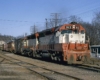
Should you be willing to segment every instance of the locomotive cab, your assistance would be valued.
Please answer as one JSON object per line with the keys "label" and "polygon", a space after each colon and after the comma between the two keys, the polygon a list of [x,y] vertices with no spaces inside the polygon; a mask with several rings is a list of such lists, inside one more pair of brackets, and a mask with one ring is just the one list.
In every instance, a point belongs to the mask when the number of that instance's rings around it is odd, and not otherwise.
{"label": "locomotive cab", "polygon": [[60,33],[59,31],[56,33],[56,37],[60,37],[56,40],[55,41],[55,42],[62,43],[85,43],[85,35],[84,31],[79,32],[76,30],[62,30]]}
{"label": "locomotive cab", "polygon": [[85,33],[85,29],[79,24],[73,23],[75,24],[70,23],[72,24],[66,24],[60,27],[56,33],[55,42],[56,43],[62,44],[61,45],[63,53],[63,57],[64,61],[69,61],[67,62],[75,63],[75,62],[84,60],[85,58],[89,58],[90,54],[89,49],[89,45],[90,44],[86,43]]}

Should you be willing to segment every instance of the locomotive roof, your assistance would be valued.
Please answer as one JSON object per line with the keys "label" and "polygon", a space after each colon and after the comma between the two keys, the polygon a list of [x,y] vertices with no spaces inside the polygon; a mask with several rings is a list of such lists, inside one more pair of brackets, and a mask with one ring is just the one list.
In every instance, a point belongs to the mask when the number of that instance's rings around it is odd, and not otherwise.
{"label": "locomotive roof", "polygon": [[10,43],[14,41],[15,40],[11,40],[6,43]]}
{"label": "locomotive roof", "polygon": [[[41,36],[48,35],[53,33],[53,30],[55,32],[57,30],[62,26],[60,25],[61,26],[54,27],[40,31],[41,32],[36,32]],[[31,39],[35,38],[35,35],[36,33],[29,35],[25,38]]]}
{"label": "locomotive roof", "polygon": [[[65,26],[68,26],[72,24],[77,24],[75,25],[80,26],[81,30],[83,30],[82,26],[81,26],[75,22],[70,22],[72,23],[62,25],[55,27],[54,27],[40,31],[36,33],[29,35],[23,38],[26,39],[32,39],[38,36],[39,35],[39,36],[43,37],[43,36],[52,34],[57,31],[60,30],[66,29],[65,28]],[[38,34],[38,35],[37,35],[37,34]]]}
{"label": "locomotive roof", "polygon": [[30,39],[35,38],[35,34],[30,34],[32,35],[28,35],[27,38]]}
{"label": "locomotive roof", "polygon": [[39,33],[39,36],[43,36],[51,34],[55,32],[57,28],[58,29],[62,26],[56,26],[58,27],[54,27],[47,29],[43,30],[37,33]]}
{"label": "locomotive roof", "polygon": [[57,26],[57,27],[53,27],[51,28],[40,31],[39,33],[51,31],[53,28],[55,28],[55,29],[62,26]]}

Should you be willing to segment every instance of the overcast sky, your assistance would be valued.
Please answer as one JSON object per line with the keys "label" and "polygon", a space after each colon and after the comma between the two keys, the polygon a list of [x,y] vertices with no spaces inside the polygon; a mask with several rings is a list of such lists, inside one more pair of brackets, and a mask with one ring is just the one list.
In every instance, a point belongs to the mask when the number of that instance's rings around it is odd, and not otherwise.
{"label": "overcast sky", "polygon": [[24,35],[24,33],[26,33],[30,34],[30,27],[34,25],[34,24],[38,26],[40,30],[41,29],[44,27],[45,23],[45,18],[50,18],[51,13],[61,13],[62,16],[66,18],[69,16],[74,15],[78,16],[79,17],[83,20],[87,22],[91,22],[92,18],[93,18],[94,12],[100,11],[100,0],[0,0],[0,33],[4,35],[4,34],[7,35],[17,36]]}

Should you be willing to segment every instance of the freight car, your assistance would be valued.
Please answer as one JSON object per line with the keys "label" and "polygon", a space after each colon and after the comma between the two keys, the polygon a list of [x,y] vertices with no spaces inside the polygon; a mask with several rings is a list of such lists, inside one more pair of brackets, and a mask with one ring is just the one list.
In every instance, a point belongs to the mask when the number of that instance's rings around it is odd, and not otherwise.
{"label": "freight car", "polygon": [[[69,24],[66,24],[56,27],[44,30],[40,32],[38,32],[34,34],[27,36],[24,38],[19,40],[15,40],[15,44],[17,47],[15,49],[20,52],[22,53],[20,54],[26,55],[26,54],[30,56],[37,57],[41,57],[43,58],[48,57],[52,59],[52,60],[59,61],[65,61],[69,63],[75,63],[84,61],[86,59],[90,58],[90,55],[89,42],[86,42],[86,37],[85,33],[86,33],[85,29],[81,25],[74,22],[73,22]],[[16,42],[20,41],[20,44]],[[20,50],[17,49],[19,48]]]}

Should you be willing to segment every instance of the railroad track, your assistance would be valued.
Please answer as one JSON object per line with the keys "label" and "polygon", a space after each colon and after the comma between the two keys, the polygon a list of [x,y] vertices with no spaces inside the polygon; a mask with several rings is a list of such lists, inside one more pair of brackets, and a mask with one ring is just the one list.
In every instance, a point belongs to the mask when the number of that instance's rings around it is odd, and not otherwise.
{"label": "railroad track", "polygon": [[[56,70],[48,68],[44,66],[41,67],[33,64],[31,62],[25,61],[24,63],[24,60],[20,60],[15,57],[13,58],[12,56],[4,55],[2,55],[8,58],[8,61],[10,57],[11,61],[12,61],[16,64],[18,64],[18,65],[26,68],[30,70],[30,71],[34,71],[35,73],[40,75],[44,77],[48,80],[62,80],[60,79],[64,80],[68,79],[66,80],[81,80],[85,78],[82,78],[79,76],[78,77],[73,75],[71,74],[73,73],[69,74],[68,73],[66,74],[64,73],[60,71],[60,72]],[[82,73],[83,72],[85,71],[83,70],[88,71],[86,72],[87,74],[89,70],[89,75],[90,73],[91,72],[96,73],[94,72],[99,73],[100,73],[100,68],[95,66],[91,66],[87,64],[79,65],[67,65],[63,64],[59,63],[61,64],[56,63],[56,64],[60,65],[60,64],[63,66],[72,68],[73,69],[74,67],[76,72],[78,68],[79,71],[79,68]],[[17,56],[24,58],[23,59],[28,57],[23,57],[18,55],[14,55]],[[93,76],[91,74],[92,77],[95,76],[97,74],[93,75]],[[3,52],[4,53],[8,54],[9,53]],[[89,80],[93,79],[91,80],[95,80],[92,78]],[[100,78],[98,79],[94,79],[97,80],[99,80]],[[33,60],[31,59],[31,61],[35,61]],[[64,69],[64,70],[68,71],[65,69]],[[80,74],[80,72],[78,73],[79,74]],[[28,59],[30,59],[29,57]],[[46,62],[47,64],[47,61]]]}
{"label": "railroad track", "polygon": [[27,69],[34,72],[39,75],[42,76],[48,80],[62,80],[60,79],[67,80],[65,79],[70,80],[83,80],[80,78],[69,75],[65,74],[55,71],[42,67],[29,63],[21,61],[21,60],[13,58],[3,54],[0,54],[0,57],[2,57],[2,61],[1,61],[2,63],[5,59],[13,63],[26,68]]}
{"label": "railroad track", "polygon": [[70,67],[74,67],[86,70],[91,71],[97,72],[100,73],[100,67],[98,67],[91,65],[85,64],[82,64],[78,65],[74,65]]}

